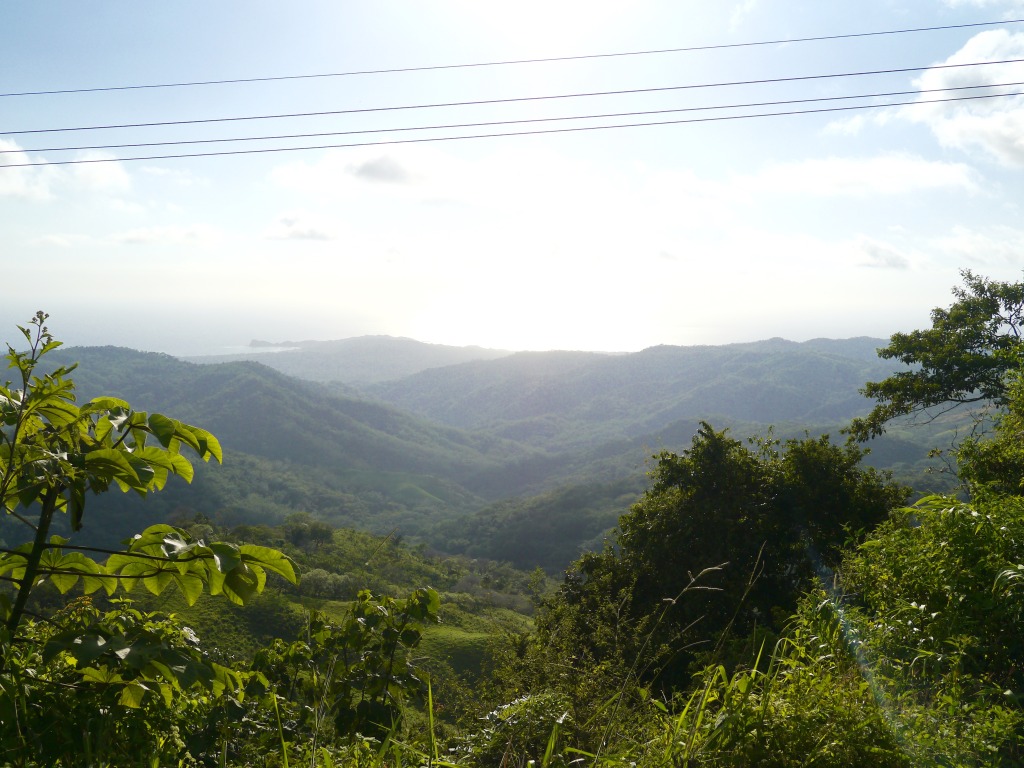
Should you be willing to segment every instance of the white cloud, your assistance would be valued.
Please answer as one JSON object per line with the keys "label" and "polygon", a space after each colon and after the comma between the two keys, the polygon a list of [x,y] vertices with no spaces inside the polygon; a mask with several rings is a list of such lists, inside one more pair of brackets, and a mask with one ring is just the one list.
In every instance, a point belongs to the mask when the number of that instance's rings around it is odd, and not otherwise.
{"label": "white cloud", "polygon": [[90,161],[98,161],[69,166],[71,182],[73,186],[82,191],[110,193],[126,192],[131,189],[131,177],[119,162],[106,162],[114,156],[104,153],[90,152],[83,155],[79,159]]}
{"label": "white cloud", "polygon": [[[50,200],[58,196],[89,194],[111,195],[131,190],[131,178],[119,162],[90,162],[71,166],[44,165],[29,167],[5,168],[0,173],[0,195],[33,200]],[[30,155],[13,141],[0,139],[0,167],[42,161],[39,157]],[[92,152],[79,156],[84,160],[106,160],[111,155]]]}
{"label": "white cloud", "polygon": [[174,169],[156,166],[145,166],[139,169],[142,174],[167,180],[181,187],[204,186],[209,186],[209,180],[196,174],[190,170],[184,170]]}
{"label": "white cloud", "polygon": [[274,224],[265,232],[264,238],[274,240],[293,240],[328,241],[336,239],[335,228],[334,224],[319,216],[312,215],[306,212],[299,211],[286,213],[280,216]]}
{"label": "white cloud", "polygon": [[932,247],[952,257],[959,263],[967,262],[971,264],[992,268],[1021,266],[1024,261],[1024,229],[1007,226],[1000,226],[981,231],[962,226],[955,226],[949,234],[934,238],[932,242]]}
{"label": "white cloud", "polygon": [[866,198],[881,195],[900,195],[927,190],[952,189],[973,192],[977,190],[973,171],[965,164],[934,161],[903,153],[894,153],[868,158],[825,158],[770,166],[755,175],[737,181],[751,192],[801,194],[821,196]]}
{"label": "white cloud", "polygon": [[137,228],[112,234],[108,238],[113,242],[126,245],[147,245],[151,244],[204,246],[214,244],[222,239],[219,231],[209,227],[199,225],[190,227],[180,227],[166,226]]}
{"label": "white cloud", "polygon": [[[927,125],[943,146],[967,151],[980,150],[1005,165],[1024,166],[1024,96],[1005,95],[994,98],[941,103],[920,103],[900,110],[904,118]],[[923,92],[936,89],[1019,82],[1024,81],[1024,62],[943,69],[933,68],[926,71],[914,82]],[[1012,34],[1005,30],[992,30],[975,35],[958,51],[941,63],[947,65],[1000,61],[1024,58],[1024,34]],[[952,95],[1012,94],[1022,90],[1019,85],[997,88],[982,88],[953,92]],[[919,101],[937,98],[942,94],[922,93]]]}
{"label": "white cloud", "polygon": [[889,245],[866,238],[862,238],[857,247],[863,255],[860,265],[865,267],[904,270],[910,266],[910,261],[907,256],[897,249]]}
{"label": "white cloud", "polygon": [[94,242],[94,238],[87,235],[79,234],[56,233],[35,238],[30,241],[32,245],[39,246],[51,246],[61,248],[79,248],[90,245]]}
{"label": "white cloud", "polygon": [[436,188],[441,181],[450,175],[454,160],[430,148],[402,147],[384,154],[367,149],[327,151],[315,160],[301,160],[276,167],[270,174],[270,181],[289,190],[306,192],[321,198],[346,200],[353,199],[365,199],[367,195],[402,196],[406,199],[422,197],[428,189]]}
{"label": "white cloud", "polygon": [[350,171],[352,175],[362,180],[385,183],[402,184],[412,181],[412,174],[392,156],[382,155],[352,166]]}
{"label": "white cloud", "polygon": [[0,197],[10,197],[34,200],[47,200],[53,196],[51,188],[56,176],[54,169],[46,166],[34,167],[4,168],[4,166],[36,162],[38,158],[30,157],[19,145],[12,141],[0,139]]}
{"label": "white cloud", "polygon": [[740,26],[752,12],[758,4],[759,0],[741,0],[733,10],[730,17],[730,27],[734,30]]}

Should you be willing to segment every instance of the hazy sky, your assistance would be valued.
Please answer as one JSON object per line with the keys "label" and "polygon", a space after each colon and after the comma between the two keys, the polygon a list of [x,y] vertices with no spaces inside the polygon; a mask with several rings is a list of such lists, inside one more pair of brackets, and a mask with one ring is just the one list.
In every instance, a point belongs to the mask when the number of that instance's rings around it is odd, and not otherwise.
{"label": "hazy sky", "polygon": [[[1024,63],[935,69],[936,65],[1024,59],[1024,23],[924,32],[737,47],[743,43],[1024,19],[1021,0],[796,0],[464,1],[82,3],[7,3],[0,65],[0,166],[43,161],[42,167],[0,167],[0,341],[37,309],[48,311],[55,334],[73,344],[117,344],[181,354],[207,352],[260,339],[331,339],[374,333],[514,349],[633,350],[660,343],[697,344],[783,338],[879,336],[927,325],[929,308],[947,304],[963,267],[996,279],[1020,280],[1024,272],[1024,96],[732,120],[706,118],[979,95],[993,90],[934,91],[950,87],[1018,83],[999,92],[1024,92]],[[56,165],[58,161],[378,142],[661,121],[668,125],[225,156]],[[138,88],[44,95],[8,95],[26,92],[308,75],[699,47],[709,49],[543,62],[168,88]],[[29,132],[53,129],[371,109],[358,113],[96,130]],[[609,91],[634,93],[440,107],[431,105]],[[929,70],[737,85],[727,83],[924,67]],[[498,122],[504,125],[338,135],[343,132]],[[54,148],[187,141],[209,143],[63,151]],[[896,92],[905,95],[758,106],[735,106]],[[208,140],[317,133],[318,137],[214,143]],[[516,121],[615,114],[622,116],[539,122]]]}

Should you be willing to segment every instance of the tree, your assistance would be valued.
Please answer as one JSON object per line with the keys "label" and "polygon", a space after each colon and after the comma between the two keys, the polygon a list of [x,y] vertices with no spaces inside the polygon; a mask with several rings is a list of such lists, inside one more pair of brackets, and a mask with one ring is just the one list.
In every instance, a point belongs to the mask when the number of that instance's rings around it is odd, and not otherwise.
{"label": "tree", "polygon": [[[165,416],[134,411],[125,401],[104,396],[76,405],[71,366],[43,372],[45,354],[60,346],[44,324],[48,316],[40,311],[22,332],[29,349],[18,352],[9,344],[7,358],[18,379],[0,386],[0,508],[30,530],[30,541],[13,549],[0,549],[0,580],[12,588],[0,593],[0,743],[11,746],[0,759],[23,764],[32,753],[45,765],[69,759],[91,760],[96,744],[87,724],[55,721],[45,713],[59,710],[61,696],[82,697],[102,708],[174,707],[198,693],[213,698],[241,689],[245,676],[210,661],[194,644],[189,633],[169,619],[116,610],[106,613],[83,609],[47,619],[45,632],[32,620],[29,600],[35,588],[48,579],[62,594],[81,584],[87,596],[102,589],[109,595],[141,584],[156,595],[175,584],[191,605],[205,589],[240,604],[263,589],[269,570],[296,584],[294,565],[281,553],[265,547],[203,541],[167,524],[151,526],[128,542],[124,552],[77,546],[51,532],[56,515],[67,514],[73,532],[82,528],[87,495],[117,488],[144,496],[163,488],[171,474],[191,481],[194,469],[182,452],[185,447],[205,461],[222,459],[220,444],[209,432]],[[51,748],[51,763],[38,756],[41,748]],[[154,735],[147,748],[166,741],[162,734]]]}
{"label": "tree", "polygon": [[1024,361],[1009,375],[1005,400],[1006,410],[996,416],[994,433],[988,438],[973,436],[962,443],[957,452],[957,463],[960,479],[975,497],[990,494],[1024,496]]}
{"label": "tree", "polygon": [[949,409],[964,404],[988,402],[1005,405],[1007,372],[1014,367],[1017,355],[1022,349],[1021,335],[1024,330],[1024,282],[1013,283],[990,280],[965,270],[961,272],[965,286],[952,289],[957,300],[947,309],[936,308],[932,312],[931,329],[893,334],[888,346],[877,351],[881,358],[897,360],[911,367],[879,382],[868,382],[861,392],[877,402],[867,417],[854,419],[848,430],[856,439],[863,441],[882,434],[887,423],[897,417],[918,414],[933,408]]}
{"label": "tree", "polygon": [[541,613],[537,621],[543,635],[566,643],[567,648],[585,648],[592,660],[628,666],[645,654],[638,668],[650,665],[648,677],[657,677],[668,687],[686,684],[693,649],[710,650],[725,636],[744,638],[759,625],[777,632],[804,590],[821,572],[838,563],[841,547],[850,538],[882,521],[890,509],[905,502],[907,490],[876,470],[858,466],[865,452],[851,443],[835,446],[827,436],[786,441],[760,440],[750,447],[705,423],[682,454],[662,452],[652,473],[653,486],[621,519],[617,545],[579,559],[556,597]]}

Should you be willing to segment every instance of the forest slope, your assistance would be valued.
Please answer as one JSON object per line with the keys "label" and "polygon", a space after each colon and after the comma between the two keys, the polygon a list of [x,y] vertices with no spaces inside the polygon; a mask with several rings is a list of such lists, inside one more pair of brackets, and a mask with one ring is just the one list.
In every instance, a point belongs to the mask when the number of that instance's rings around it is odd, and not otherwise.
{"label": "forest slope", "polygon": [[864,381],[887,377],[895,366],[872,355],[884,341],[862,338],[799,343],[776,339],[748,344],[696,347],[659,346],[624,355],[569,352],[519,353],[493,361],[478,361],[424,371],[405,378],[363,387],[366,393],[402,409],[448,425],[514,439],[555,451],[593,446],[600,442],[654,433],[679,420],[716,418],[761,423],[839,424],[866,410],[867,403],[858,392]]}

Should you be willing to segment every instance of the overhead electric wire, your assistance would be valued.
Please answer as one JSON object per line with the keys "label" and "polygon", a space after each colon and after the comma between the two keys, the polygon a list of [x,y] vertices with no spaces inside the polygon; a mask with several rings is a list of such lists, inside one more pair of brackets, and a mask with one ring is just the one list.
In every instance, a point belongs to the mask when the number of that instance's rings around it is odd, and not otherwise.
{"label": "overhead electric wire", "polygon": [[[469,123],[445,124],[292,134],[132,143],[53,147],[29,147],[0,150],[0,155],[34,152],[57,152],[171,146],[313,138],[335,136],[490,127],[504,125],[615,118],[660,114],[769,107],[788,105],[890,97],[916,94],[1013,87],[1024,85],[1024,81],[941,88],[869,93],[863,94],[756,102],[609,113],[538,118],[529,118]],[[989,98],[1000,96],[1021,95],[1021,93],[989,94],[973,98]]]}
{"label": "overhead electric wire", "polygon": [[948,98],[814,109],[740,115],[726,115],[663,121],[594,126],[588,126],[454,136],[432,137],[310,146],[228,150],[214,152],[68,160],[46,161],[0,165],[0,169],[11,168],[68,165],[210,157],[255,154],[407,144],[562,133],[697,123],[827,113],[880,108],[1008,97],[1024,95],[1023,91],[1013,93],[952,97]]}
{"label": "overhead electric wire", "polygon": [[670,86],[538,96],[517,97],[436,103],[317,111],[313,112],[231,117],[92,126],[13,130],[0,130],[0,135],[21,135],[47,133],[207,124],[212,123],[325,116],[420,109],[444,108],[605,96],[754,85],[759,85],[915,72],[936,69],[953,69],[1024,62],[1024,58],[960,63],[824,74]]}
{"label": "overhead electric wire", "polygon": [[716,50],[786,44],[828,41],[913,33],[942,31],[1024,23],[1024,19],[1012,19],[1000,21],[980,22],[889,30],[734,43],[717,44],[637,51],[469,63],[350,71],[344,72],[228,79],[164,83],[0,93],[0,98],[169,88],[330,78],[430,71],[555,62]]}

